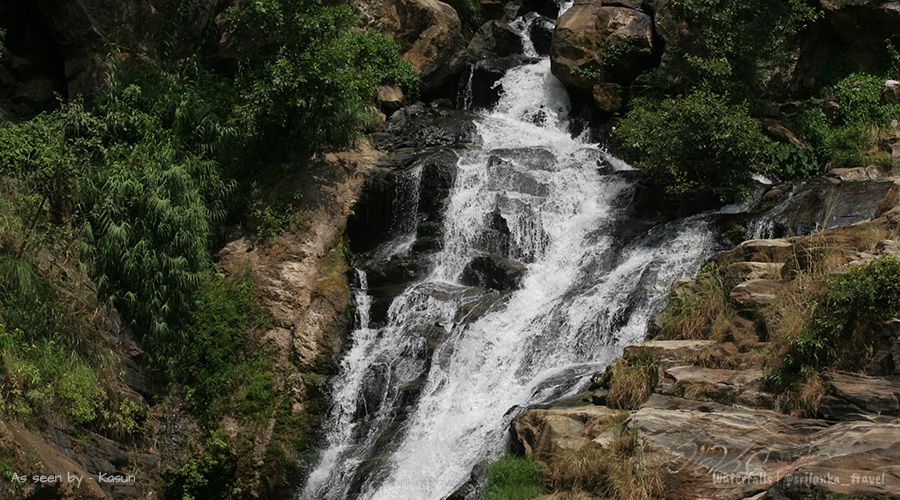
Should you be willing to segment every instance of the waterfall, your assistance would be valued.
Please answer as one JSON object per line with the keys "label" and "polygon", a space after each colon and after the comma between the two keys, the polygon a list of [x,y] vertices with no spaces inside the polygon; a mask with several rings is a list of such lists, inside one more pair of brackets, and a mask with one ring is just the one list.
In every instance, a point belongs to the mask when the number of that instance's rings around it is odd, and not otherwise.
{"label": "waterfall", "polygon": [[[359,320],[333,389],[334,404],[326,427],[327,441],[319,462],[308,478],[300,499],[441,499],[466,482],[474,468],[504,451],[508,426],[520,408],[574,394],[583,388],[588,377],[605,367],[628,344],[642,340],[649,319],[677,277],[693,273],[715,249],[711,232],[702,216],[669,222],[626,237],[632,211],[628,202],[635,187],[627,165],[608,154],[603,147],[567,133],[569,100],[562,84],[551,75],[549,59],[511,69],[498,83],[504,89],[498,105],[475,119],[482,146],[463,153],[445,215],[444,244],[427,276],[392,301],[385,326],[371,330],[361,311],[366,305],[364,272],[356,297]],[[461,274],[472,258],[488,250],[525,263],[528,269],[518,290],[491,291],[460,285]],[[499,245],[491,228],[499,222],[508,230],[508,245]]]}

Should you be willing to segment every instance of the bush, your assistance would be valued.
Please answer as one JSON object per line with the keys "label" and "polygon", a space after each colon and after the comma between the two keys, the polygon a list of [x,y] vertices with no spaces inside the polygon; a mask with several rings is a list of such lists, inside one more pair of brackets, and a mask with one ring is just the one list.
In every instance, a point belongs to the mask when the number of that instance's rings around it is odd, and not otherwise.
{"label": "bush", "polygon": [[725,0],[680,0],[671,3],[675,22],[686,23],[691,29],[691,34],[679,37],[675,46],[666,50],[674,56],[672,63],[685,83],[740,98],[750,97],[759,92],[764,82],[766,67],[783,56],[789,39],[821,14],[804,0],[790,0],[782,2],[763,0],[751,0],[740,2]]}
{"label": "bush", "polygon": [[746,106],[729,104],[721,96],[705,91],[696,91],[686,96],[659,100],[647,98],[638,99],[630,113],[624,118],[615,133],[615,138],[629,157],[637,161],[642,168],[658,178],[672,184],[674,191],[681,192],[698,190],[714,192],[725,198],[733,198],[749,185],[751,172],[765,170],[769,141],[762,132],[761,125],[750,116]]}
{"label": "bush", "polygon": [[534,498],[543,493],[542,475],[538,464],[532,459],[510,455],[506,454],[489,466],[486,472],[487,483],[483,498],[485,500],[526,500]]}
{"label": "bush", "polygon": [[782,355],[780,365],[766,374],[766,383],[773,388],[787,388],[821,370],[836,365],[849,369],[858,369],[873,341],[872,330],[876,325],[900,314],[900,257],[886,256],[877,259],[866,265],[853,268],[845,274],[828,279],[826,292],[816,300],[816,312],[809,326],[791,341]]}
{"label": "bush", "polygon": [[188,389],[188,400],[194,410],[203,418],[213,420],[224,412],[233,412],[243,417],[252,419],[271,410],[274,404],[273,381],[269,368],[270,360],[264,352],[248,356],[247,331],[264,319],[254,300],[255,286],[247,278],[227,279],[221,275],[207,275],[203,281],[183,332],[185,340],[180,350],[171,360],[175,379]]}
{"label": "bush", "polygon": [[324,147],[346,147],[356,139],[361,125],[373,120],[370,104],[379,83],[398,83],[410,94],[417,90],[418,77],[410,63],[400,58],[396,43],[383,35],[367,31],[359,32],[354,29],[356,20],[348,5],[324,5],[318,1],[294,2],[287,0],[272,0],[229,9],[229,18],[236,36],[248,39],[262,39],[263,51],[257,50],[259,43],[246,43],[248,51],[241,56],[246,68],[239,76],[237,83],[240,95],[235,118],[254,139],[255,151],[266,158],[272,158],[272,153],[294,152],[306,156]]}

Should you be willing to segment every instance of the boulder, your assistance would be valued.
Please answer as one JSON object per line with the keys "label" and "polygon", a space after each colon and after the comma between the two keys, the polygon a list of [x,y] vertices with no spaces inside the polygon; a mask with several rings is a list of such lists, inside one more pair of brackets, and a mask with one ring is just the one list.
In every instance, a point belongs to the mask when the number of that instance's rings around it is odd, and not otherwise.
{"label": "boulder", "polygon": [[783,286],[781,282],[769,279],[753,279],[739,284],[733,288],[730,294],[731,300],[741,307],[749,308],[753,309],[763,307],[772,303],[776,300],[779,292]]}
{"label": "boulder", "polygon": [[468,53],[470,60],[474,62],[490,57],[500,57],[521,54],[523,50],[523,42],[520,34],[507,24],[497,20],[492,20],[483,24],[473,36],[468,46]]}
{"label": "boulder", "polygon": [[457,73],[464,67],[464,43],[459,16],[451,6],[437,0],[353,0],[349,3],[365,26],[383,32],[397,41],[405,58],[419,71],[422,77],[423,91],[427,93],[437,91],[447,81],[448,77]]}
{"label": "boulder", "polygon": [[604,406],[580,406],[569,408],[532,409],[525,412],[512,423],[512,431],[514,446],[526,456],[541,460],[562,450],[577,450],[593,441],[602,444],[604,433],[615,423],[624,419],[628,412],[610,409]]}
{"label": "boulder", "polygon": [[538,16],[528,25],[528,34],[536,53],[541,56],[548,56],[551,49],[553,33],[555,26],[554,22],[548,18],[542,16]]}
{"label": "boulder", "polygon": [[567,87],[589,93],[597,83],[611,83],[628,84],[652,63],[653,39],[653,23],[648,15],[635,9],[615,6],[604,6],[600,3],[587,0],[579,0],[559,18],[553,37],[550,54],[552,71]]}
{"label": "boulder", "polygon": [[404,95],[402,91],[398,86],[392,85],[380,85],[377,89],[377,101],[380,109],[389,114],[394,112],[401,107],[404,99]]}
{"label": "boulder", "polygon": [[900,1],[894,0],[822,0],[821,5],[833,30],[845,40],[853,44],[858,44],[862,45],[868,42],[881,43],[900,32]]}
{"label": "boulder", "polygon": [[883,100],[888,103],[900,103],[900,81],[896,80],[887,80],[884,84],[881,95]]}
{"label": "boulder", "polygon": [[518,288],[527,270],[525,265],[514,260],[496,254],[476,256],[463,270],[461,281],[464,285],[503,290],[509,290]]}
{"label": "boulder", "polygon": [[895,377],[876,377],[840,372],[836,372],[828,375],[826,383],[828,388],[828,393],[821,402],[819,411],[824,418],[831,420],[850,420],[867,419],[870,414],[889,416],[900,416],[900,402],[897,397],[900,392],[900,380]]}

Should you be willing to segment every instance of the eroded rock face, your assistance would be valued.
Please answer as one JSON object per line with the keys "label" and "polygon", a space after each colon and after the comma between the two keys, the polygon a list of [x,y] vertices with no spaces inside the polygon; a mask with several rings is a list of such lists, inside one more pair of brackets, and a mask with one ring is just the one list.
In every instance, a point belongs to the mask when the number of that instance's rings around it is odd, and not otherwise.
{"label": "eroded rock face", "polygon": [[476,257],[464,268],[461,279],[462,283],[469,286],[475,286],[499,290],[510,290],[518,288],[524,275],[527,270],[526,266],[514,260],[499,255],[491,254]]}
{"label": "eroded rock face", "polygon": [[443,85],[448,77],[460,71],[464,64],[464,44],[459,17],[451,6],[437,0],[352,0],[351,5],[361,19],[364,25],[387,34],[396,40],[400,46],[405,59],[409,60],[421,74],[425,93],[435,91]]}
{"label": "eroded rock face", "polygon": [[821,4],[832,27],[839,35],[853,43],[857,43],[864,40],[879,42],[900,32],[900,1],[892,0],[822,0]]}
{"label": "eroded rock face", "polygon": [[633,8],[606,5],[602,2],[579,0],[559,19],[553,37],[550,53],[553,74],[559,78],[568,88],[587,93],[591,92],[596,84],[605,83],[629,84],[641,72],[651,66],[653,47],[653,22],[647,14]]}

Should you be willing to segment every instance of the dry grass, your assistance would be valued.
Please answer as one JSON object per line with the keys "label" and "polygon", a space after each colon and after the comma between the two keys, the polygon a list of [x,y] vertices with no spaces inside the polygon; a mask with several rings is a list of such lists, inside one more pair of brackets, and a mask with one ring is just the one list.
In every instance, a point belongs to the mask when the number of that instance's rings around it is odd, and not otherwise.
{"label": "dry grass", "polygon": [[545,468],[544,475],[548,485],[554,489],[572,492],[577,495],[581,492],[587,492],[605,497],[637,500],[666,498],[666,478],[662,465],[653,459],[646,446],[640,439],[635,431],[620,427],[607,449],[593,443],[578,450],[566,450],[553,455]]}
{"label": "dry grass", "polygon": [[721,329],[723,314],[726,318],[731,315],[724,282],[716,266],[707,266],[697,277],[693,282],[673,291],[669,304],[662,313],[660,339],[709,339],[713,332]]}
{"label": "dry grass", "polygon": [[816,417],[823,397],[825,396],[827,389],[822,378],[818,373],[808,375],[803,383],[795,389],[780,394],[776,400],[776,407],[780,412],[799,417]]}
{"label": "dry grass", "polygon": [[608,400],[609,408],[632,410],[639,408],[650,396],[657,382],[658,377],[656,365],[651,355],[643,354],[629,360],[618,360],[609,367],[610,378]]}

